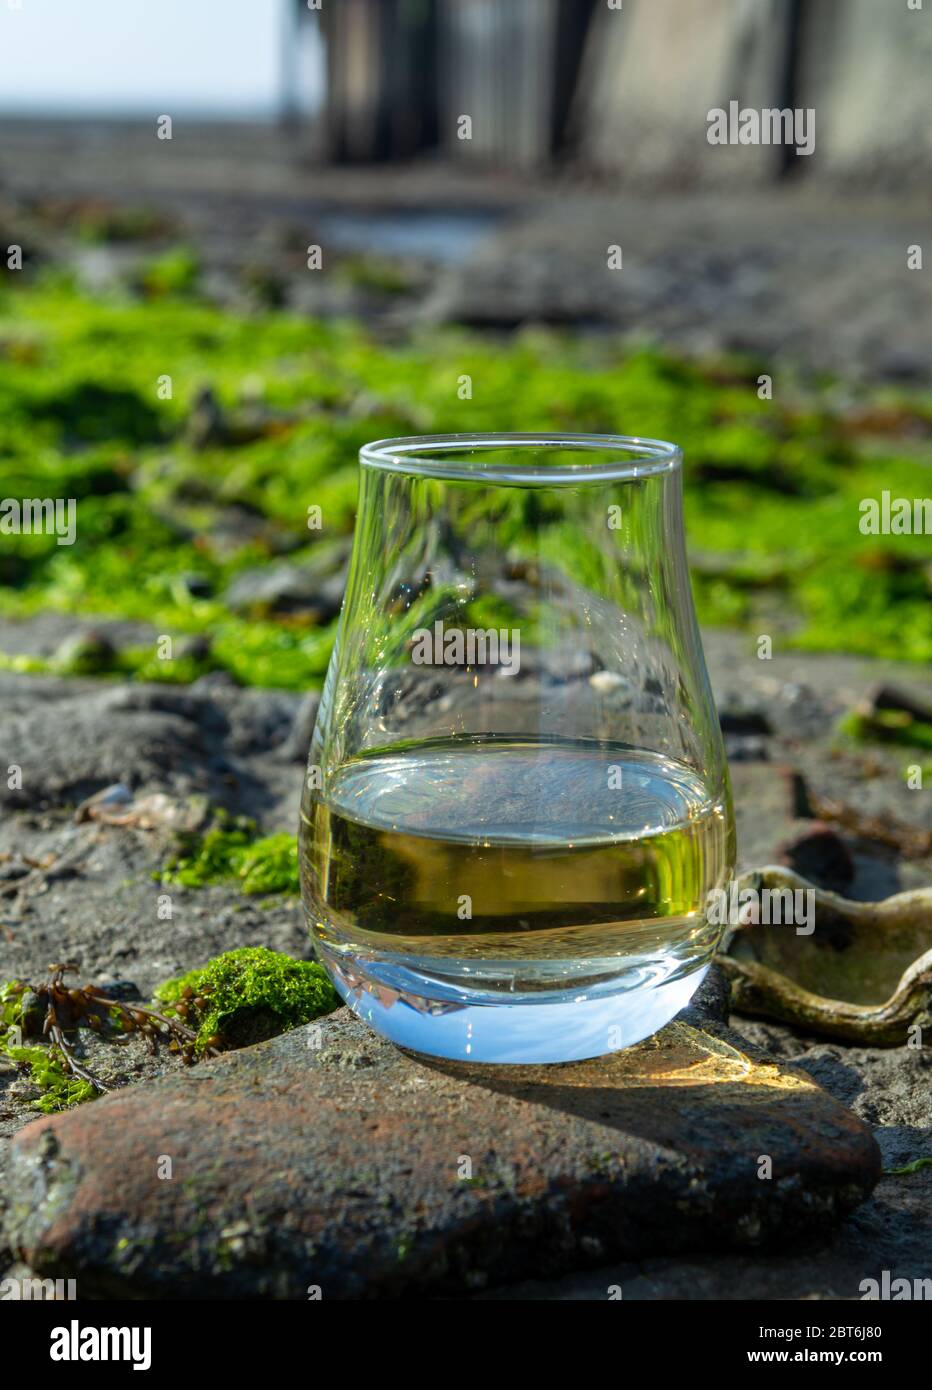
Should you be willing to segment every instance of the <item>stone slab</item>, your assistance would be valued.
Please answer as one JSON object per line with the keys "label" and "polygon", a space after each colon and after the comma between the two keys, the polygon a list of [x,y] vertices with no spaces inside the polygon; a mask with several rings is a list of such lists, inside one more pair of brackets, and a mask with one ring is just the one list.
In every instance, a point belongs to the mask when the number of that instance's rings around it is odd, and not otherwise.
{"label": "stone slab", "polygon": [[[776,1250],[824,1234],[868,1195],[880,1175],[880,1154],[868,1127],[805,1075],[777,1063],[721,1023],[726,995],[715,971],[694,1004],[651,1040],[609,1057],[567,1066],[478,1068],[406,1055],[372,1033],[344,1009],[305,1029],[27,1126],[14,1143],[9,1167],[7,1238],[15,1254],[38,1273],[77,1277],[80,1296],[307,1298],[310,1287],[329,1298],[471,1293],[531,1276],[549,1278],[609,1262],[690,1251]],[[764,1155],[772,1159],[772,1177],[759,1176]]]}

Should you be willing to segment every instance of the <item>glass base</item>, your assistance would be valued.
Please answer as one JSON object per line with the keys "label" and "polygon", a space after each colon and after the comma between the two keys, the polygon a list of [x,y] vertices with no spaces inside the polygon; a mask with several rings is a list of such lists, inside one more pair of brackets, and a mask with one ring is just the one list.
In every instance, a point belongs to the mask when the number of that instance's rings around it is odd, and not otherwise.
{"label": "glass base", "polygon": [[435,982],[405,971],[404,988],[391,987],[371,974],[371,963],[330,953],[318,943],[318,952],[343,1000],[361,1020],[402,1048],[433,1056],[462,1061],[498,1064],[546,1064],[572,1062],[603,1055],[632,1046],[658,1031],[686,1006],[708,971],[708,960],[690,972],[657,982],[626,984],[621,979],[615,992],[600,990],[591,997],[566,994],[563,998],[503,1000],[493,1003],[471,1000],[451,1001],[448,991],[437,991]]}

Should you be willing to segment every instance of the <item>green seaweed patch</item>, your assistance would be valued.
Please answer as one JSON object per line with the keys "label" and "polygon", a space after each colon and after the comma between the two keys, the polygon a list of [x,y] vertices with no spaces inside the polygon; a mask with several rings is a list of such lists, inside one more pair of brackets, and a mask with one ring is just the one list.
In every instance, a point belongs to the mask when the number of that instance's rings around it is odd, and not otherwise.
{"label": "green seaweed patch", "polygon": [[24,654],[18,654],[12,655],[0,652],[0,671],[21,674],[49,674],[52,670],[50,663],[44,659]]}
{"label": "green seaweed patch", "polygon": [[29,1102],[31,1107],[47,1114],[57,1113],[95,1098],[97,1093],[92,1084],[66,1071],[59,1049],[53,1047],[10,1045],[1,1049],[11,1060],[28,1069],[30,1081],[41,1090],[42,1094]]}
{"label": "green seaweed patch", "polygon": [[193,250],[185,246],[178,246],[150,260],[140,271],[137,278],[137,288],[146,296],[153,298],[176,295],[182,296],[191,294],[196,288],[200,273],[199,259]]}
{"label": "green seaweed patch", "polygon": [[254,822],[240,816],[231,822],[224,817],[204,834],[182,837],[182,848],[156,876],[163,883],[195,888],[237,880],[243,892],[249,894],[296,893],[300,892],[296,837],[284,832],[261,838],[256,838]]}
{"label": "green seaweed patch", "polygon": [[917,1159],[901,1167],[887,1170],[885,1170],[885,1176],[900,1176],[909,1175],[917,1172],[926,1167],[932,1167],[932,1157],[924,1156]]}
{"label": "green seaweed patch", "polygon": [[175,1012],[198,1033],[195,1048],[200,1052],[209,1047],[236,1048],[267,1039],[307,1023],[334,1010],[341,1003],[324,968],[317,962],[302,961],[264,947],[245,947],[222,954],[199,968],[159,986],[155,995],[167,1012]]}
{"label": "green seaweed patch", "polygon": [[88,244],[99,245],[139,242],[159,238],[173,231],[173,224],[162,212],[147,206],[128,207],[124,208],[95,203],[78,209],[75,221],[78,238]]}
{"label": "green seaweed patch", "polygon": [[366,255],[345,256],[337,267],[338,278],[362,291],[379,295],[398,296],[409,294],[415,286],[411,277],[393,260]]}
{"label": "green seaweed patch", "polygon": [[29,1081],[40,1090],[41,1094],[29,1102],[31,1107],[47,1114],[56,1113],[94,1098],[96,1093],[91,1084],[69,1072],[57,1046],[23,1045],[21,1039],[28,1022],[24,1017],[24,1001],[29,995],[20,980],[9,980],[0,985],[0,1053],[28,1072]]}
{"label": "green seaweed patch", "polygon": [[915,718],[907,711],[884,709],[868,714],[853,710],[841,720],[839,727],[842,732],[861,742],[884,742],[932,750],[932,724]]}
{"label": "green seaweed patch", "polygon": [[[882,545],[859,530],[860,508],[882,477],[892,496],[917,498],[928,490],[922,451],[932,413],[927,392],[873,392],[853,416],[831,382],[798,385],[772,402],[757,398],[757,366],[740,360],[693,364],[599,340],[535,329],[495,342],[460,330],[428,331],[386,345],[349,320],[318,322],[280,311],[227,312],[198,297],[198,259],[191,247],[176,245],[136,267],[136,295],[88,299],[60,272],[0,282],[0,454],[4,495],[76,498],[80,519],[74,545],[59,547],[53,535],[5,535],[0,564],[0,597],[8,618],[50,611],[145,621],[156,633],[209,637],[204,654],[165,661],[144,650],[75,654],[87,674],[104,679],[191,680],[211,669],[226,670],[241,684],[304,690],[321,685],[336,631],[323,612],[231,607],[230,584],[243,570],[267,564],[306,564],[319,543],[347,537],[353,528],[359,446],[372,438],[460,429],[622,432],[635,413],[647,435],[676,438],[685,452],[687,538],[703,552],[692,565],[700,620],[761,632],[772,619],[786,645],[926,662],[932,659],[932,592],[925,535],[898,535]],[[537,490],[514,489],[489,540],[505,556],[545,559],[585,585],[626,598],[619,564]],[[381,293],[395,289],[380,267],[351,263],[340,272]],[[40,672],[56,668],[12,653],[0,657],[0,668]],[[454,384],[464,374],[484,381],[476,399],[457,401]],[[155,392],[168,355],[179,387],[169,400]],[[318,506],[326,535],[309,543],[305,506]],[[131,234],[98,209],[96,236]],[[203,389],[209,388],[217,417],[203,434]]]}
{"label": "green seaweed patch", "polygon": [[[92,675],[112,680],[127,679],[150,683],[187,684],[210,672],[225,671],[237,684],[283,688],[304,692],[321,686],[332,649],[336,624],[316,632],[285,631],[276,624],[231,620],[217,624],[211,649],[204,656],[177,655],[171,660],[162,660],[151,648],[127,647],[108,655],[83,652],[80,648],[65,658],[48,658],[0,652],[0,670],[23,674],[78,676]],[[22,608],[22,616],[30,610]]]}

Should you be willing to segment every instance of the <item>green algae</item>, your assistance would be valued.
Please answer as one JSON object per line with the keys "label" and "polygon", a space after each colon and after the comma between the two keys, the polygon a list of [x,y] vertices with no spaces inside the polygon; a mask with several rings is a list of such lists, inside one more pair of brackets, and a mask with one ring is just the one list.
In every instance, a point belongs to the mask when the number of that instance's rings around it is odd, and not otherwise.
{"label": "green algae", "polygon": [[196,1050],[202,1051],[209,1046],[237,1047],[268,1038],[306,1023],[335,1009],[341,1003],[324,969],[319,963],[302,961],[263,947],[245,947],[222,954],[196,970],[166,982],[156,990],[156,998],[166,1009],[178,1012],[197,1033]]}
{"label": "green algae", "polygon": [[9,980],[0,985],[0,1054],[12,1061],[26,1073],[31,1084],[38,1088],[41,1094],[29,1102],[31,1107],[47,1114],[56,1113],[94,1098],[97,1092],[90,1083],[71,1074],[57,1046],[25,1045],[22,1041],[23,1034],[28,1030],[23,1008],[28,993],[19,980]]}
{"label": "green algae", "polygon": [[0,1050],[13,1061],[27,1069],[30,1081],[43,1093],[29,1102],[30,1106],[46,1114],[57,1113],[95,1098],[98,1093],[90,1083],[69,1073],[56,1047],[0,1045]]}
{"label": "green algae", "polygon": [[932,751],[932,723],[914,718],[909,712],[892,709],[881,709],[866,713],[856,710],[844,716],[839,725],[840,730],[860,742],[876,742],[891,743]]}
{"label": "green algae", "polygon": [[[57,546],[54,537],[6,535],[0,560],[0,605],[10,618],[49,610],[141,620],[175,639],[198,634],[210,639],[206,656],[163,660],[141,648],[119,652],[99,675],[175,681],[222,669],[242,683],[304,690],[321,685],[336,627],[294,614],[234,612],[223,595],[242,570],[271,562],[311,564],[323,545],[351,535],[356,499],[356,453],[372,437],[451,430],[567,430],[638,433],[677,439],[684,452],[687,538],[721,563],[693,568],[693,584],[702,621],[769,633],[782,644],[918,661],[932,658],[932,612],[926,536],[865,537],[859,529],[861,500],[876,495],[878,477],[894,497],[926,494],[929,480],[916,441],[930,432],[932,402],[922,394],[871,393],[872,402],[903,426],[875,439],[852,425],[832,385],[788,386],[772,402],[757,399],[755,363],[690,364],[650,350],[623,351],[611,342],[537,330],[503,341],[444,330],[385,347],[352,322],[315,323],[281,311],[226,312],[197,298],[197,266],[190,252],[179,246],[147,266],[134,296],[87,299],[60,275],[0,291],[0,496],[76,498],[79,521],[74,546]],[[519,510],[503,520],[503,550],[521,554],[531,539],[579,578],[592,566],[585,545],[552,520]],[[203,387],[209,386],[221,418],[215,437],[196,438],[189,421]],[[9,669],[54,670],[34,658],[0,657]],[[476,383],[472,400],[461,400],[456,387],[463,375]],[[307,530],[309,504],[321,509],[322,533]],[[187,592],[183,579],[194,573],[204,582],[198,596]],[[171,394],[159,393],[170,363]]]}
{"label": "green algae", "polygon": [[[156,992],[156,1004],[177,1032],[188,1028],[187,1038],[192,1038],[189,1060],[219,1050],[241,1047],[276,1035],[332,1011],[341,1002],[321,964],[299,960],[258,946],[230,951],[183,976],[166,982]],[[27,1019],[24,1009],[33,992],[16,979],[0,984],[0,1054],[15,1064],[40,1094],[27,1103],[43,1113],[54,1114],[95,1098],[99,1090],[83,1076],[74,1075],[59,1044],[23,1043],[23,1036],[39,1032],[44,1011]],[[118,1004],[108,1013],[113,1036],[125,1031]]]}
{"label": "green algae", "polygon": [[921,1157],[899,1168],[885,1170],[885,1176],[899,1176],[910,1175],[927,1167],[932,1167],[932,1157]]}
{"label": "green algae", "polygon": [[284,832],[257,839],[254,823],[243,816],[233,819],[222,817],[205,834],[182,836],[182,847],[157,875],[161,882],[194,888],[236,880],[245,894],[296,893],[300,892],[296,836]]}
{"label": "green algae", "polygon": [[336,271],[338,278],[361,290],[384,296],[402,296],[411,292],[413,287],[411,277],[402,270],[397,263],[389,259],[368,255],[345,256],[339,263]]}
{"label": "green algae", "polygon": [[172,295],[186,296],[196,288],[200,274],[199,260],[193,249],[183,246],[178,246],[150,259],[139,272],[137,282],[139,289],[146,295],[153,297]]}

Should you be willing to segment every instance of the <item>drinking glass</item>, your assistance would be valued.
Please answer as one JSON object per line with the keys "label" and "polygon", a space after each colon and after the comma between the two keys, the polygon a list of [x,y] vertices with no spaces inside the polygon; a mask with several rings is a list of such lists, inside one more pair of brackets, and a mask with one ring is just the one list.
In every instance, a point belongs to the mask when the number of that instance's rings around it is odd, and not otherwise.
{"label": "drinking glass", "polygon": [[726,761],[692,604],[682,525],[680,449],[651,439],[588,435],[455,435],[378,441],[362,448],[358,513],[346,593],[311,747],[301,813],[302,890],[314,946],[344,1000],[361,1018],[399,1045],[447,1058],[494,1063],[570,1062],[628,1046],[655,1032],[686,1004],[706,973],[721,931],[705,908],[734,871],[734,831]]}

